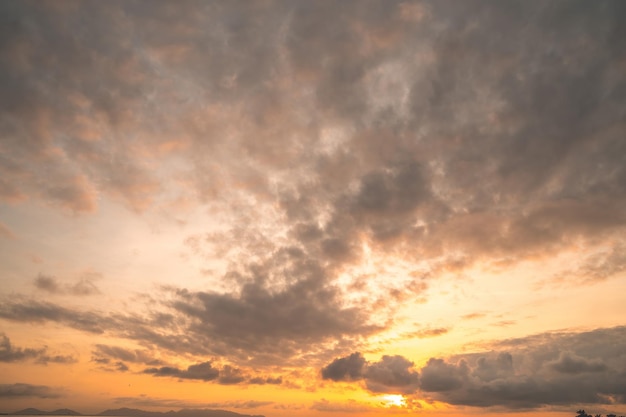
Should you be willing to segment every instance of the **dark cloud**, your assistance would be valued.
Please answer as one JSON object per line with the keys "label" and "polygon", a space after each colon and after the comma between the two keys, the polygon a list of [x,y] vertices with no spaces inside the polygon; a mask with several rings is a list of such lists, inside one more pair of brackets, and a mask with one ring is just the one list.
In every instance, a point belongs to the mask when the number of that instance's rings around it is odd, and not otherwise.
{"label": "dark cloud", "polygon": [[592,372],[602,372],[607,370],[606,366],[600,358],[591,360],[573,355],[566,352],[562,352],[558,359],[550,364],[554,370],[563,373],[572,374],[576,374]]}
{"label": "dark cloud", "polygon": [[249,377],[240,369],[236,368],[229,365],[225,365],[219,372],[219,377],[217,381],[220,384],[226,385],[239,384],[245,381]]}
{"label": "dark cloud", "polygon": [[445,362],[441,359],[431,358],[426,365],[421,371],[421,389],[428,392],[437,392],[448,391],[456,389],[463,385],[463,380],[469,372],[469,370],[465,362],[462,362],[458,365],[452,365]]}
{"label": "dark cloud", "polygon": [[34,385],[23,383],[16,383],[14,384],[0,384],[0,398],[5,398],[9,399],[14,398],[30,397],[39,398],[58,398],[62,396],[59,391],[47,386],[39,385]]}
{"label": "dark cloud", "polygon": [[356,352],[347,357],[339,358],[335,359],[328,365],[321,370],[322,378],[325,379],[330,379],[334,381],[340,381],[359,380],[363,378],[363,374],[366,366],[367,361],[365,359],[360,353]]}
{"label": "dark cloud", "polygon": [[185,370],[174,367],[149,368],[144,370],[143,373],[151,374],[155,376],[172,377],[183,379],[191,379],[207,381],[211,381],[217,379],[220,374],[220,371],[212,366],[211,362],[200,363],[191,365]]}
{"label": "dark cloud", "polygon": [[368,362],[360,353],[356,352],[346,357],[334,359],[329,365],[322,368],[321,374],[323,379],[329,379],[335,381],[355,381],[364,380],[367,389],[374,392],[396,392],[409,393],[415,390],[418,383],[418,373],[413,370],[413,363],[402,356],[383,356],[379,362]]}
{"label": "dark cloud", "polygon": [[413,369],[414,363],[399,355],[390,356],[384,355],[380,361],[368,364],[365,376],[366,386],[370,391],[377,392],[409,393],[414,391],[419,381],[418,373]]}
{"label": "dark cloud", "polygon": [[252,377],[248,382],[249,384],[256,385],[263,385],[267,384],[274,385],[281,385],[283,381],[282,377]]}
{"label": "dark cloud", "polygon": [[[369,390],[377,392],[411,394],[419,391],[428,398],[456,405],[483,407],[502,406],[513,409],[531,408],[579,403],[598,404],[626,404],[624,388],[626,380],[626,358],[621,349],[626,337],[626,327],[617,327],[577,333],[546,333],[519,339],[498,342],[492,345],[490,352],[458,355],[450,358],[431,358],[420,370],[414,370],[412,362],[401,356],[385,356],[378,362],[366,364],[360,378]],[[358,381],[358,379],[349,379],[339,372],[336,381]],[[323,375],[324,379],[332,379],[330,375]]]}
{"label": "dark cloud", "polygon": [[[309,279],[304,278],[285,289],[273,293],[257,284],[245,284],[238,296],[212,293],[178,293],[178,299],[171,304],[178,312],[191,319],[190,330],[198,337],[212,341],[216,353],[226,354],[230,348],[232,354],[240,353],[247,355],[254,353],[267,356],[267,360],[279,361],[279,355],[296,356],[305,349],[310,349],[312,344],[318,344],[337,337],[362,335],[375,332],[379,328],[369,324],[361,312],[356,309],[342,308],[339,296],[335,289],[324,286],[324,280],[313,277]],[[312,273],[308,270],[304,273]]]}
{"label": "dark cloud", "polygon": [[158,368],[148,368],[143,371],[144,373],[162,377],[170,377],[182,379],[189,379],[207,381],[211,381],[223,385],[249,384],[254,385],[263,385],[267,384],[274,385],[278,385],[282,384],[282,377],[252,377],[243,369],[226,364],[220,368],[214,367],[210,361],[190,365],[185,371],[176,367],[166,366]]}

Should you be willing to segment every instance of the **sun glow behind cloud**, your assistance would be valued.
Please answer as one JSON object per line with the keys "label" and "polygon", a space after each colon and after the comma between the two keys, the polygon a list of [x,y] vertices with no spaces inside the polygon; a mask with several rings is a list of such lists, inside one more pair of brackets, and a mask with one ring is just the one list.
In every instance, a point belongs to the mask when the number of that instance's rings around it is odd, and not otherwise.
{"label": "sun glow behind cloud", "polygon": [[264,2],[113,2],[88,3],[8,1],[0,3],[0,231],[0,395],[11,410],[39,404],[41,408],[75,407],[90,413],[117,406],[159,408],[210,407],[271,416],[399,414],[418,410],[439,413],[570,412],[579,405],[622,407],[625,363],[622,353],[626,315],[622,298],[626,267],[626,182],[623,105],[624,7],[620,1],[527,3],[418,1]]}

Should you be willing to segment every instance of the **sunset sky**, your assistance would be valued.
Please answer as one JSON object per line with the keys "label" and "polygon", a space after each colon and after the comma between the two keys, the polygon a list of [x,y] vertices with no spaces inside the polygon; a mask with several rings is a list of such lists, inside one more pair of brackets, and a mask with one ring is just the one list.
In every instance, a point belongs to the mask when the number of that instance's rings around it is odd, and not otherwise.
{"label": "sunset sky", "polygon": [[123,407],[162,411],[184,408],[215,408],[270,417],[425,415],[572,416],[579,407],[594,413],[626,413],[626,1],[298,1],[62,1],[1,0],[0,5],[0,413],[32,407],[48,410],[66,407],[88,414]]}

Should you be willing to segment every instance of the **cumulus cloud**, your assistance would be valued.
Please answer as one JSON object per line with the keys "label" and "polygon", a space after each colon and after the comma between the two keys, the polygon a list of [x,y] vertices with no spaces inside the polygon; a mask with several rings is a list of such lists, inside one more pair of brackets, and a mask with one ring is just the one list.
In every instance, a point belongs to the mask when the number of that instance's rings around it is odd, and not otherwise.
{"label": "cumulus cloud", "polygon": [[347,373],[328,374],[328,369],[336,370],[342,359],[347,359],[357,354],[335,360],[322,370],[322,378],[350,382],[365,382],[365,387],[371,391],[378,392],[410,394],[418,392],[430,399],[452,404],[482,407],[503,406],[510,408],[536,408],[544,406],[579,403],[602,404],[609,403],[626,404],[626,397],[623,389],[626,376],[626,358],[620,348],[626,337],[626,327],[617,327],[577,333],[546,333],[523,338],[493,343],[491,352],[458,355],[450,358],[432,358],[419,370],[413,368],[412,362],[401,356],[384,356],[380,361],[366,364],[359,378],[346,378]]}
{"label": "cumulus cloud", "polygon": [[356,352],[347,357],[338,358],[333,361],[322,369],[322,379],[330,379],[335,381],[350,380],[357,380],[362,379],[366,364],[366,359],[358,352]]}
{"label": "cumulus cloud", "polygon": [[399,355],[392,356],[384,355],[379,362],[368,362],[358,351],[348,356],[335,359],[329,364],[321,369],[321,374],[323,379],[329,379],[335,381],[356,381],[363,380],[367,389],[373,392],[395,392],[408,393],[414,391],[418,383],[418,374],[413,368],[414,363]]}

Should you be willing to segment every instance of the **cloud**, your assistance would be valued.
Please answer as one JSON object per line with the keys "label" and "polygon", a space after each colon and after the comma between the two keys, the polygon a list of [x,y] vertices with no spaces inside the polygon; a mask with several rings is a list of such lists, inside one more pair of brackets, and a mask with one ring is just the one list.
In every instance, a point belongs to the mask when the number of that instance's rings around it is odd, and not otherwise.
{"label": "cloud", "polygon": [[[323,362],[327,380],[357,380],[375,390],[413,390],[417,381],[408,359],[388,356],[375,364],[334,357],[360,349],[368,337],[392,325],[397,308],[426,295],[426,289],[447,273],[462,272],[476,264],[548,259],[575,246],[593,254],[609,241],[615,244],[598,259],[588,256],[576,271],[565,270],[565,282],[608,279],[623,272],[623,237],[626,226],[626,180],[623,105],[626,82],[622,68],[624,6],[616,2],[571,3],[559,0],[547,6],[522,2],[453,4],[343,1],[341,6],[321,2],[225,3],[206,8],[121,2],[71,6],[33,2],[2,2],[0,14],[3,47],[0,56],[0,199],[15,205],[34,200],[73,214],[91,215],[103,201],[119,202],[135,212],[154,211],[180,200],[198,204],[216,214],[216,226],[198,226],[186,241],[193,255],[223,259],[224,270],[207,277],[216,291],[191,291],[181,287],[163,291],[162,303],[139,314],[103,313],[35,300],[10,299],[0,305],[0,318],[21,323],[53,322],[91,333],[113,335],[148,347],[192,356],[226,358],[233,366]],[[523,392],[538,383],[532,378],[499,377],[488,381],[496,387],[470,384],[506,371],[494,358],[466,365],[435,358],[426,371],[425,387],[438,395],[480,387],[476,401],[514,403],[505,399],[506,378],[513,378]],[[98,348],[94,361],[124,368],[126,363],[144,363],[157,375],[212,375],[209,369],[182,369],[143,362],[135,352]],[[47,293],[87,295],[98,291],[90,278],[71,285],[41,274],[34,284]],[[573,351],[568,357],[551,356],[545,375],[563,369],[591,369],[598,357]],[[416,264],[428,273],[411,275]],[[416,336],[435,336],[437,328]],[[449,401],[469,402],[460,394]]]}
{"label": "cloud", "polygon": [[373,392],[396,392],[405,393],[414,391],[419,381],[418,373],[413,369],[414,363],[399,355],[388,356],[384,355],[380,361],[368,364],[367,370],[365,375],[366,387]]}
{"label": "cloud", "polygon": [[77,362],[77,359],[72,355],[52,355],[48,354],[48,348],[44,347],[39,349],[25,348],[14,347],[11,343],[9,337],[2,333],[0,333],[0,362],[19,362],[31,359],[36,363],[45,365],[49,363],[68,364]]}
{"label": "cloud", "polygon": [[449,361],[441,359],[431,359],[421,371],[421,390],[432,395],[434,399],[454,404],[485,407],[498,405],[510,408],[534,408],[550,405],[580,403],[599,404],[606,403],[608,397],[617,404],[623,404],[626,400],[622,389],[626,368],[623,354],[613,346],[621,344],[626,335],[624,326],[578,333],[548,333],[496,343],[492,347],[501,351],[484,354],[460,355]]}
{"label": "cloud", "polygon": [[276,385],[281,385],[283,381],[282,377],[252,377],[248,382],[249,384],[256,385],[263,385],[267,384]]}
{"label": "cloud", "polygon": [[426,328],[428,329],[424,329],[414,332],[405,334],[406,337],[427,338],[436,337],[441,336],[447,334],[450,330],[447,328]]}
{"label": "cloud", "polygon": [[241,369],[235,368],[229,365],[225,365],[219,372],[219,376],[218,380],[217,380],[219,384],[226,385],[239,384],[245,381],[248,377]]}
{"label": "cloud", "polygon": [[14,347],[11,343],[9,337],[4,334],[5,333],[0,333],[0,362],[13,362],[36,358],[43,354],[45,351],[45,349],[39,349],[39,350],[27,348],[26,349]]}
{"label": "cloud", "polygon": [[[216,353],[225,354],[230,349],[232,354],[240,353],[265,355],[267,361],[279,361],[279,356],[295,356],[306,348],[311,348],[311,344],[320,344],[332,338],[362,335],[378,331],[377,327],[367,323],[361,312],[353,308],[343,308],[339,296],[334,289],[324,286],[324,280],[313,275],[309,280],[304,278],[282,290],[271,292],[257,284],[245,284],[238,296],[223,294],[199,292],[198,293],[178,292],[171,306],[180,314],[191,319],[190,329],[196,337],[212,341]],[[317,274],[317,268],[314,264],[305,266],[303,272],[307,274]]]}
{"label": "cloud", "polygon": [[268,384],[271,385],[278,385],[282,384],[282,377],[259,377],[261,376],[251,377],[245,370],[226,364],[220,368],[214,367],[212,363],[208,361],[190,365],[186,370],[182,370],[176,367],[167,366],[156,368],[148,368],[143,370],[143,373],[150,374],[154,376],[207,381],[212,381],[221,385],[235,385],[239,384],[262,385]]}
{"label": "cloud", "polygon": [[60,289],[59,285],[54,277],[41,274],[39,274],[35,280],[35,285],[38,289],[46,291],[50,293],[59,293]]}
{"label": "cloud", "polygon": [[413,370],[414,363],[399,355],[392,356],[384,355],[379,362],[368,362],[358,351],[346,357],[334,359],[329,365],[322,368],[321,373],[323,379],[329,379],[335,381],[358,381],[363,380],[367,389],[373,392],[410,392],[414,391],[418,383],[418,373]]}
{"label": "cloud", "polygon": [[[413,369],[413,363],[401,356],[384,356],[379,362],[368,363],[360,379],[338,378],[334,380],[356,383],[365,382],[365,388],[375,392],[410,394],[419,392],[427,398],[455,405],[482,407],[503,406],[510,409],[534,408],[578,403],[601,404],[609,403],[626,404],[626,396],[623,389],[626,378],[626,358],[620,349],[626,337],[626,327],[615,327],[584,332],[545,333],[523,338],[494,342],[489,352],[457,355],[449,358],[432,358],[419,370]],[[331,379],[329,374],[323,375],[323,379]]]}
{"label": "cloud", "polygon": [[550,364],[553,369],[559,372],[569,374],[576,374],[592,372],[602,372],[608,369],[601,359],[597,359],[589,360],[562,351],[558,359]]}
{"label": "cloud", "polygon": [[174,377],[182,379],[192,379],[206,381],[211,381],[217,379],[220,375],[220,371],[212,366],[211,362],[206,362],[189,365],[185,371],[175,367],[148,368],[142,372],[156,376]]}
{"label": "cloud", "polygon": [[99,313],[91,311],[77,311],[69,308],[61,307],[51,303],[32,300],[12,299],[14,300],[5,300],[0,308],[0,318],[19,322],[38,323],[43,323],[49,321],[60,323],[72,328],[92,333],[102,333],[107,329],[113,327],[116,321],[114,318],[105,316]]}
{"label": "cloud", "polygon": [[128,362],[145,364],[150,365],[158,365],[162,362],[154,357],[154,352],[144,349],[129,349],[117,346],[98,344],[96,344],[93,354],[96,361],[106,358],[123,360]]}
{"label": "cloud", "polygon": [[357,380],[362,379],[366,364],[366,360],[360,353],[356,352],[347,357],[339,358],[335,359],[328,365],[322,369],[321,373],[323,379],[330,379],[334,381],[338,381]]}
{"label": "cloud", "polygon": [[34,283],[37,289],[53,294],[68,294],[80,296],[99,294],[101,292],[92,281],[102,278],[100,274],[91,272],[87,272],[82,274],[81,278],[74,284],[64,284],[59,282],[56,277],[47,275],[40,273],[35,280]]}
{"label": "cloud", "polygon": [[34,385],[23,383],[16,383],[14,384],[0,384],[0,398],[20,398],[24,397],[47,398],[58,398],[62,396],[59,391],[50,387],[41,385]]}
{"label": "cloud", "polygon": [[335,413],[339,412],[348,413],[362,413],[371,411],[371,407],[366,404],[358,402],[354,400],[350,400],[343,402],[332,402],[323,398],[320,400],[315,402],[311,405],[310,409],[317,411]]}

